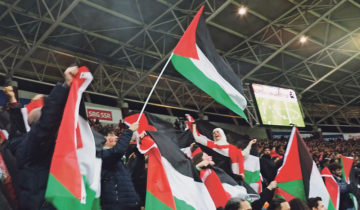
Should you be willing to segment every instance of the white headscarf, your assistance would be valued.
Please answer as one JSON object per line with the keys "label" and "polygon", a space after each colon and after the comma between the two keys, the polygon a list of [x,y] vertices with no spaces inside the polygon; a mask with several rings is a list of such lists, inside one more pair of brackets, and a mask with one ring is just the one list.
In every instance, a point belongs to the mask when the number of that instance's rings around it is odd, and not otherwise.
{"label": "white headscarf", "polygon": [[217,131],[220,133],[221,137],[221,139],[217,141],[214,139],[214,143],[220,145],[228,145],[229,143],[228,144],[226,136],[225,134],[223,130],[224,129],[219,128],[215,128],[213,131],[213,134],[216,130]]}

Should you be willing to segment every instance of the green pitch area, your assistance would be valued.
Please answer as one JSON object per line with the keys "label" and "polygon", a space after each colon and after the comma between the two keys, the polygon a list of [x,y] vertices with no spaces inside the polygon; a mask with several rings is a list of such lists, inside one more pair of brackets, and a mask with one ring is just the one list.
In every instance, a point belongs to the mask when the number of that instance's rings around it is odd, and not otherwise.
{"label": "green pitch area", "polygon": [[263,124],[269,125],[273,125],[290,126],[290,122],[294,124],[298,127],[305,127],[303,117],[297,102],[287,102],[279,100],[268,98],[256,97],[256,102],[257,100],[258,107]]}

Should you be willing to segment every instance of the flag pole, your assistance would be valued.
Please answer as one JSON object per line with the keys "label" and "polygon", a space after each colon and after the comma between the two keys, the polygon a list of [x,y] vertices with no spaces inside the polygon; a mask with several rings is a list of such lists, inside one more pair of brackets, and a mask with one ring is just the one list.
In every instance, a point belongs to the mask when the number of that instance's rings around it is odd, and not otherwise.
{"label": "flag pole", "polygon": [[139,122],[144,111],[146,106],[147,106],[149,100],[157,84],[166,68],[171,59],[173,55],[173,54],[172,52],[168,59],[159,75],[148,96],[143,106],[139,116],[136,122]]}

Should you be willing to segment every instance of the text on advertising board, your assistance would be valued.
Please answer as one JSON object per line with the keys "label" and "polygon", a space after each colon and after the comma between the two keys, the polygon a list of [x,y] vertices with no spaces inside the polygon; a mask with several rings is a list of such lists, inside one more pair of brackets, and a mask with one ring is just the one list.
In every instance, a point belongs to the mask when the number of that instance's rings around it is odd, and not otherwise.
{"label": "text on advertising board", "polygon": [[96,119],[98,118],[100,120],[112,121],[112,113],[111,111],[107,111],[94,109],[87,109],[87,112],[88,118],[92,119]]}

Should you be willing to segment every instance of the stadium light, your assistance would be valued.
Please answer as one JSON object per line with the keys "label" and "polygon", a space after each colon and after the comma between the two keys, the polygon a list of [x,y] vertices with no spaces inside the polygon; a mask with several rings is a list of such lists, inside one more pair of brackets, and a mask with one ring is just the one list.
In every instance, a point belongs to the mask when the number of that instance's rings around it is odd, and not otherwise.
{"label": "stadium light", "polygon": [[308,39],[309,38],[304,35],[302,35],[299,40],[301,44],[303,44],[307,42]]}
{"label": "stadium light", "polygon": [[241,6],[238,11],[238,13],[241,17],[242,16],[246,15],[248,9],[246,8],[248,7],[242,6]]}

